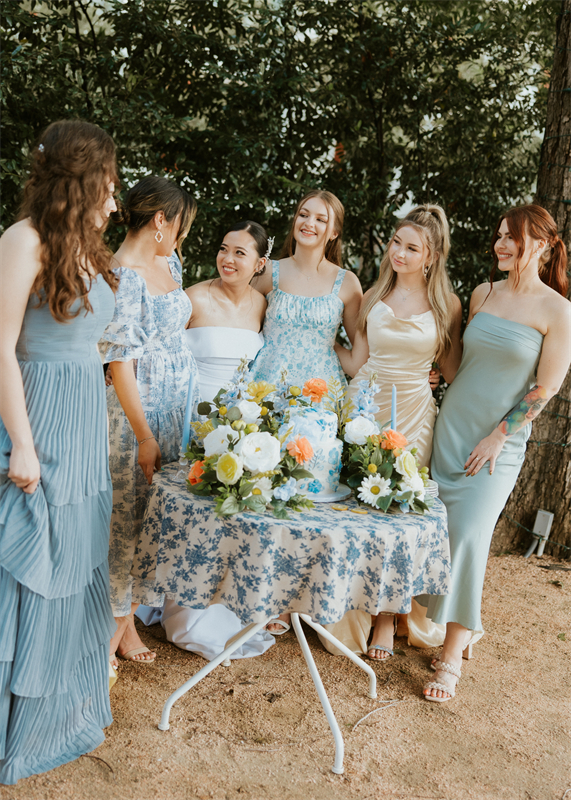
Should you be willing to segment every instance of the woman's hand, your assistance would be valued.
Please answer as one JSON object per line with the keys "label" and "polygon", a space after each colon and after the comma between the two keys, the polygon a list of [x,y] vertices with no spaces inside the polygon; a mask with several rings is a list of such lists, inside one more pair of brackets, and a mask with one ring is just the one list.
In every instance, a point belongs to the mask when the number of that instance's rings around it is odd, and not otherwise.
{"label": "woman's hand", "polygon": [[152,482],[153,474],[161,469],[161,452],[158,444],[154,438],[151,438],[139,445],[138,463],[141,467],[150,486]]}
{"label": "woman's hand", "polygon": [[440,370],[437,366],[436,368],[432,368],[429,374],[429,383],[431,391],[434,391],[439,387],[441,374]]}
{"label": "woman's hand", "polygon": [[491,434],[480,441],[476,446],[465,463],[464,467],[467,471],[465,476],[471,476],[476,475],[485,464],[489,461],[490,465],[489,469],[490,475],[493,474],[497,458],[500,453],[507,438],[497,427]]}
{"label": "woman's hand", "polygon": [[35,451],[32,447],[13,447],[10,458],[8,476],[13,481],[17,487],[30,494],[34,493],[38,485],[40,478],[40,464]]}

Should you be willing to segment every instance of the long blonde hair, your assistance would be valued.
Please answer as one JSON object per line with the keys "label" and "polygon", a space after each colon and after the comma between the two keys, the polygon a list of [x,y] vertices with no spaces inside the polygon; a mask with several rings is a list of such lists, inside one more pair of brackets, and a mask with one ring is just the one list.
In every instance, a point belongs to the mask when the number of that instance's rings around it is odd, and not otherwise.
{"label": "long blonde hair", "polygon": [[325,259],[342,268],[342,235],[344,220],[344,207],[340,200],[331,192],[324,190],[311,190],[299,201],[287,236],[284,243],[280,254],[280,258],[290,257],[295,253],[296,247],[296,242],[294,236],[294,226],[302,208],[306,201],[314,197],[321,199],[332,213],[334,222],[333,229],[337,234],[336,238],[327,242],[325,246],[324,255]]}
{"label": "long blonde hair", "polygon": [[436,361],[445,356],[451,345],[450,331],[453,313],[452,294],[452,286],[446,270],[446,262],[450,247],[449,225],[443,207],[426,204],[414,208],[397,226],[387,246],[380,265],[379,277],[368,298],[362,305],[358,319],[357,327],[360,332],[365,333],[367,325],[367,318],[373,306],[390,294],[397,282],[397,274],[393,269],[390,261],[389,248],[396,233],[405,226],[414,228],[418,232],[429,251],[428,261],[430,265],[426,277],[429,302],[436,322],[437,336]]}

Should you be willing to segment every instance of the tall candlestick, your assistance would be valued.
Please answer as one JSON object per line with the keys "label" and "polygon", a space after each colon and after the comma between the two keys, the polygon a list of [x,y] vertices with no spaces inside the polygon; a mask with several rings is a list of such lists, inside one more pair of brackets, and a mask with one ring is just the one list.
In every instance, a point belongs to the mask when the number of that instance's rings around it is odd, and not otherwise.
{"label": "tall candlestick", "polygon": [[185,413],[183,426],[182,449],[182,454],[186,453],[186,450],[189,443],[190,435],[190,422],[192,413],[194,392],[195,378],[193,374],[191,373],[189,380],[188,390]]}
{"label": "tall candlestick", "polygon": [[391,413],[391,429],[396,431],[397,429],[396,402],[397,404],[397,392],[396,387],[393,383],[392,388]]}

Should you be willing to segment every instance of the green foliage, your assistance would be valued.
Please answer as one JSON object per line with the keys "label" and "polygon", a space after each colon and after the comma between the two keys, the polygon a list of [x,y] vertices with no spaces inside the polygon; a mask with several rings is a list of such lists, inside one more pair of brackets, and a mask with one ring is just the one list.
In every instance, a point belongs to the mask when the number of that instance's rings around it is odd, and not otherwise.
{"label": "green foliage", "polygon": [[[123,184],[128,186],[146,173],[166,174],[196,194],[200,210],[185,247],[187,284],[213,274],[216,249],[227,225],[248,216],[266,224],[281,243],[296,201],[308,187],[327,188],[338,194],[346,205],[345,257],[367,287],[374,280],[382,247],[405,200],[441,202],[454,226],[450,270],[465,305],[470,289],[488,273],[486,248],[496,217],[503,207],[529,198],[537,166],[558,0],[454,0],[439,2],[268,0],[210,0],[201,3],[184,0],[53,0],[41,3],[4,0],[2,10],[3,154],[3,225],[13,222],[30,151],[45,125],[58,118],[82,117],[105,127],[116,141]],[[116,246],[124,231],[109,231],[110,244]]]}

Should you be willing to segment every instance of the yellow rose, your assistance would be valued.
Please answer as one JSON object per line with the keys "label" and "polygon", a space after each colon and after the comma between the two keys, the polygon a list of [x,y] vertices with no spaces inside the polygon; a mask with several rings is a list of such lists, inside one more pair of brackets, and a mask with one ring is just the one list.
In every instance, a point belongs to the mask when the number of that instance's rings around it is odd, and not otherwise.
{"label": "yellow rose", "polygon": [[275,390],[276,386],[265,381],[260,381],[258,382],[251,382],[248,386],[248,394],[252,399],[255,402],[259,404],[262,400],[262,399]]}
{"label": "yellow rose", "polygon": [[416,475],[418,471],[416,459],[410,452],[405,450],[396,458],[396,469],[402,476],[409,479]]}
{"label": "yellow rose", "polygon": [[295,386],[291,386],[289,389],[290,394],[294,397],[301,395],[301,390],[299,387]]}
{"label": "yellow rose", "polygon": [[228,452],[219,457],[216,468],[216,476],[218,480],[226,485],[234,485],[240,479],[243,474],[243,462],[241,457],[232,452]]}

